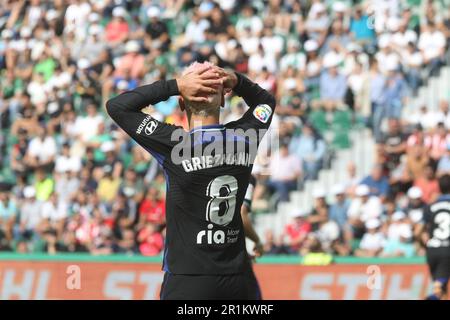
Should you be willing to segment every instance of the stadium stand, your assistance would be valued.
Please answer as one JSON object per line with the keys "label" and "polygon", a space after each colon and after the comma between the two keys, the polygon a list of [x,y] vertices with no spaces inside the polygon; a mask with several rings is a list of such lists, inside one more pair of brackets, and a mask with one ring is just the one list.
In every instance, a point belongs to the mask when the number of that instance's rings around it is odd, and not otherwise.
{"label": "stadium stand", "polygon": [[[261,153],[255,168],[258,179],[254,202],[255,220],[259,233],[265,237],[268,253],[306,254],[310,252],[324,252],[337,255],[380,256],[405,256],[424,255],[415,230],[421,222],[421,209],[437,195],[435,176],[449,171],[450,127],[449,101],[450,97],[450,1],[390,0],[341,1],[273,0],[264,1],[210,0],[53,1],[35,0],[29,2],[0,0],[0,250],[20,252],[89,252],[93,254],[123,253],[159,256],[164,246],[165,188],[164,176],[153,158],[124,135],[105,114],[103,105],[108,98],[140,85],[174,76],[195,60],[205,60],[243,72],[276,95],[279,107],[271,129],[279,145],[287,147],[288,154],[277,161],[290,165],[274,172],[269,163],[276,161]],[[186,126],[185,115],[178,110],[176,97],[145,109],[157,119]],[[223,120],[231,121],[242,115],[246,107],[239,97],[226,98]]]}

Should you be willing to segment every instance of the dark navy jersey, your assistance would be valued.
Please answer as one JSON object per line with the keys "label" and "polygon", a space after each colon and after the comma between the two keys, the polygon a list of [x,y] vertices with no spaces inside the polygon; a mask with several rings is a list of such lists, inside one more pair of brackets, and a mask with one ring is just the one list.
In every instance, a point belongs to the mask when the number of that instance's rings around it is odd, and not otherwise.
{"label": "dark navy jersey", "polygon": [[242,75],[238,74],[238,83],[232,91],[244,99],[250,109],[238,120],[226,124],[200,127],[187,132],[180,127],[160,122],[148,115],[141,112],[141,108],[166,100],[171,96],[180,94],[175,80],[159,81],[124,93],[108,101],[106,107],[111,118],[138,143],[156,158],[164,170],[167,184],[166,213],[167,225],[163,267],[165,271],[175,274],[201,274],[206,275],[243,273],[246,262],[245,237],[240,214],[258,144],[271,122],[275,106],[275,99],[271,94]]}
{"label": "dark navy jersey", "polygon": [[429,239],[427,243],[427,248],[439,250],[442,254],[446,255],[450,255],[450,195],[444,195],[446,196],[441,196],[438,200],[426,207],[424,218],[426,226],[426,229],[429,235]]}

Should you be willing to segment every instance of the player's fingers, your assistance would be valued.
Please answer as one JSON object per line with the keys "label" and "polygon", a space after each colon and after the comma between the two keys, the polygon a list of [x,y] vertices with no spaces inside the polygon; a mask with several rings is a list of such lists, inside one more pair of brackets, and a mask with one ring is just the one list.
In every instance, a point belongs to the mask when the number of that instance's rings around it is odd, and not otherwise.
{"label": "player's fingers", "polygon": [[212,69],[212,67],[207,65],[202,65],[200,68],[196,69],[196,74],[201,75]]}
{"label": "player's fingers", "polygon": [[219,78],[217,79],[206,79],[202,81],[202,85],[207,86],[218,86],[222,84],[223,84],[223,80]]}
{"label": "player's fingers", "polygon": [[202,80],[209,79],[217,79],[221,78],[220,74],[212,69],[210,69],[205,72],[201,74],[200,75],[200,79],[204,79]]}
{"label": "player's fingers", "polygon": [[196,96],[190,98],[190,100],[194,102],[208,102],[208,98],[204,97],[194,97]]}
{"label": "player's fingers", "polygon": [[205,86],[201,86],[199,91],[203,93],[214,94],[218,92],[217,88]]}

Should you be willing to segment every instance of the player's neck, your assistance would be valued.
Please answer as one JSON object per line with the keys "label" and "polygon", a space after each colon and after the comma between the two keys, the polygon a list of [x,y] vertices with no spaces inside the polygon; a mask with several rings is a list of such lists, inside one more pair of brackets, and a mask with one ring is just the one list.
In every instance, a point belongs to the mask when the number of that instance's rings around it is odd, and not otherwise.
{"label": "player's neck", "polygon": [[195,128],[213,125],[217,125],[220,124],[219,121],[219,117],[218,117],[214,115],[203,116],[191,115],[190,119],[189,120],[189,129],[191,130]]}

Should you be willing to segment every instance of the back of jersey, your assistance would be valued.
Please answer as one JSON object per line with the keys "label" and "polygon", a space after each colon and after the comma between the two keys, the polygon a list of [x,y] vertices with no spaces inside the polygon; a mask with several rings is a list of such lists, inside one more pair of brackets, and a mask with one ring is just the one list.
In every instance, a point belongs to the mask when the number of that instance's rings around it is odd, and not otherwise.
{"label": "back of jersey", "polygon": [[233,274],[243,272],[246,265],[245,237],[240,214],[240,210],[249,181],[250,174],[259,143],[271,122],[275,106],[275,98],[268,92],[242,75],[237,74],[238,82],[233,91],[244,99],[249,109],[239,120],[222,125],[205,126],[186,132],[180,127],[162,123],[140,111],[144,106],[166,100],[170,96],[179,94],[175,80],[159,81],[124,93],[108,101],[106,107],[109,114],[119,126],[138,143],[156,158],[164,170],[167,184],[166,207],[166,238],[163,267],[165,271],[175,274]]}
{"label": "back of jersey", "polygon": [[441,196],[437,201],[432,204],[426,209],[425,216],[425,221],[427,226],[427,230],[430,237],[427,243],[427,248],[432,250],[436,250],[445,255],[450,255],[450,196]]}
{"label": "back of jersey", "polygon": [[[241,272],[245,258],[245,238],[240,215],[240,210],[248,183],[252,165],[252,156],[248,150],[226,150],[227,139],[233,138],[226,126],[219,126],[215,128],[199,129],[189,135],[188,139],[198,134],[196,138],[192,140],[190,152],[186,149],[180,163],[173,159],[164,163],[168,185],[167,196],[167,214],[166,247],[164,263],[165,270],[177,274],[231,274]],[[216,145],[224,145],[223,149]]]}

